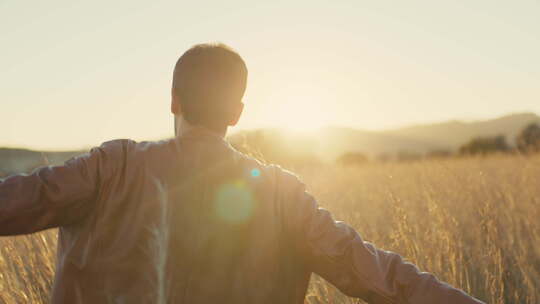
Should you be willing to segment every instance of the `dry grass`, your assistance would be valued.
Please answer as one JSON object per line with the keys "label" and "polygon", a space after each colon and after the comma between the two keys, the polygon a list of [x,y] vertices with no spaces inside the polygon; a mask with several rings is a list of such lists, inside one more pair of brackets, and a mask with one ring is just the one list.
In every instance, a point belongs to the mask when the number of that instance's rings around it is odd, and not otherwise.
{"label": "dry grass", "polygon": [[[369,164],[359,167],[320,166],[296,168],[296,172],[300,175],[323,206],[334,212],[336,218],[348,222],[356,228],[364,238],[385,249],[399,252],[424,270],[433,272],[442,279],[469,292],[475,296],[490,303],[540,303],[540,265],[540,157],[526,158],[518,156],[497,156],[484,159],[454,159],[408,163]],[[54,270],[55,234],[51,231],[30,236],[0,239],[0,303],[46,303]],[[308,303],[357,303],[352,299],[348,299],[318,278],[314,278],[308,296]]]}

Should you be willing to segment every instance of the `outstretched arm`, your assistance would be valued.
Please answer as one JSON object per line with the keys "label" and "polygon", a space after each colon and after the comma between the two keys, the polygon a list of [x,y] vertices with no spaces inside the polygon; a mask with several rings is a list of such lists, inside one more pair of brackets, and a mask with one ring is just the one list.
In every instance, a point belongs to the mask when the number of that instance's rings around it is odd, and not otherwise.
{"label": "outstretched arm", "polygon": [[48,166],[37,169],[30,174],[14,175],[0,181],[0,235],[15,235],[31,233],[53,227],[72,224],[82,219],[90,210],[92,206],[91,201],[95,199],[98,189],[98,185],[101,171],[105,170],[103,163],[104,146],[92,149],[89,153],[68,160],[63,166]]}
{"label": "outstretched arm", "polygon": [[354,229],[342,222],[335,221],[327,210],[318,207],[315,199],[304,190],[304,185],[297,181],[287,181],[294,184],[287,208],[289,213],[287,218],[288,226],[294,230],[295,240],[299,251],[313,271],[323,277],[349,296],[361,298],[369,303],[402,303],[477,304],[482,302],[471,297],[462,291],[440,281],[431,274],[422,272],[414,265],[403,260],[401,256],[395,253],[378,249],[372,244],[364,241]]}

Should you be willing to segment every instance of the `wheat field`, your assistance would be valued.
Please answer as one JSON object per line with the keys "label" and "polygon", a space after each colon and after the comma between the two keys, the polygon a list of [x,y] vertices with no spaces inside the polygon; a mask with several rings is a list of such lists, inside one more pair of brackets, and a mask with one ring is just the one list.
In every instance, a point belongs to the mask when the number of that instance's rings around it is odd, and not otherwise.
{"label": "wheat field", "polygon": [[[441,279],[463,289],[487,303],[519,303],[536,304],[540,301],[540,156],[530,157],[501,155],[484,158],[454,158],[403,163],[370,163],[354,167],[327,165],[292,166],[318,200],[320,205],[332,211],[336,219],[346,221],[357,229],[363,238],[384,249],[397,252],[418,265],[423,270],[433,272]],[[32,235],[0,239],[0,303],[48,303],[49,293],[54,273],[56,232],[52,230]],[[362,303],[355,299],[348,298],[314,275],[305,303]]]}

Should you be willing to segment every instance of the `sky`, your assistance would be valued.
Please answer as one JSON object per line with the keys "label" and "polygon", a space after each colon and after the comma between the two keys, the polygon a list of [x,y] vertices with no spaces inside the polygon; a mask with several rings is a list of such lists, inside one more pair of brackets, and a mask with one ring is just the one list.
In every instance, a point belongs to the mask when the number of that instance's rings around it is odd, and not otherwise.
{"label": "sky", "polygon": [[486,119],[519,112],[540,112],[540,1],[482,1],[478,0],[438,1],[278,1],[61,1],[0,0],[0,146],[53,150],[87,148],[115,138],[142,140],[162,139],[173,135],[173,117],[170,113],[170,89],[173,66],[180,55],[194,44],[206,42],[223,42],[238,50],[249,68],[248,87],[244,98],[245,110],[239,124],[231,130],[273,127],[296,130],[316,129],[327,125],[376,130],[455,119],[467,120]]}

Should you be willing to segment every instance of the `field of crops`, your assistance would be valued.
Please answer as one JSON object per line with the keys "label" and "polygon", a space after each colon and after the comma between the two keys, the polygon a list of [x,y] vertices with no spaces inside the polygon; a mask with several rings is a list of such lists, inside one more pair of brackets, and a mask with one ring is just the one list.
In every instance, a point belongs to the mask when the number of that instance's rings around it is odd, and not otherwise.
{"label": "field of crops", "polygon": [[[319,200],[320,205],[332,211],[337,219],[345,221],[357,228],[363,238],[382,248],[398,252],[421,268],[489,303],[540,303],[540,157],[507,156],[482,158],[454,158],[403,163],[368,163],[362,166],[344,167],[331,165],[309,166],[291,168],[296,171]],[[55,230],[33,235],[0,239],[0,303],[48,303],[49,290],[54,272]],[[314,276],[306,303],[357,303],[357,300],[345,297],[321,279]]]}

